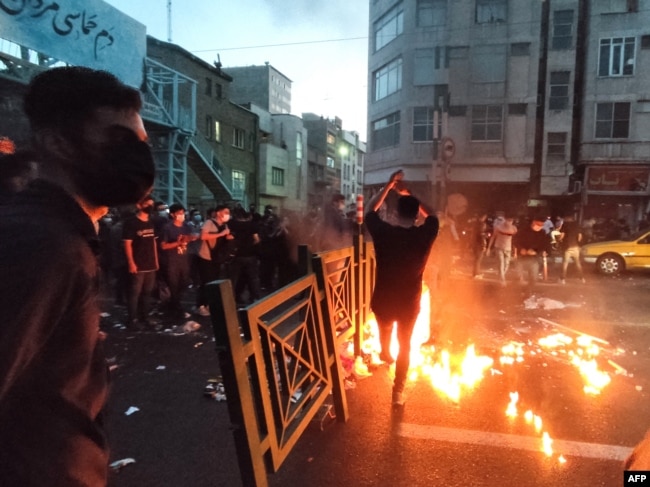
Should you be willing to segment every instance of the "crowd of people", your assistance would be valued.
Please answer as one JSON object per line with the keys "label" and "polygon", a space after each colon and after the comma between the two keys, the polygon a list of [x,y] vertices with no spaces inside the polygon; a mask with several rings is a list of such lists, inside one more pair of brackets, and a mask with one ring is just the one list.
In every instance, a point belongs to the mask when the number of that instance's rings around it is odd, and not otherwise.
{"label": "crowd of people", "polygon": [[[261,215],[253,203],[245,210],[240,204],[215,206],[203,214],[195,208],[187,209],[178,203],[170,206],[149,196],[130,207],[112,210],[100,220],[98,232],[101,244],[101,264],[105,288],[109,288],[116,305],[127,307],[128,327],[133,329],[160,328],[160,320],[156,315],[161,314],[172,320],[188,319],[192,312],[205,317],[209,315],[205,284],[218,279],[231,279],[237,304],[244,307],[297,278],[297,246],[304,243],[314,252],[334,249],[351,245],[354,221],[350,214],[346,214],[343,195],[335,194],[323,211],[315,207],[303,217],[289,213],[281,216],[272,205],[266,205]],[[195,306],[186,310],[182,304],[189,289],[195,292]]]}

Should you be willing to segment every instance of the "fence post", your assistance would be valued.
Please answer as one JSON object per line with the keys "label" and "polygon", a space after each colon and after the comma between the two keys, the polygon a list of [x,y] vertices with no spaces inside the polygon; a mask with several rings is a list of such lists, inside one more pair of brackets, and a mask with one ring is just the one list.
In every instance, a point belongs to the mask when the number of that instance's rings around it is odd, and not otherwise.
{"label": "fence post", "polygon": [[307,275],[311,273],[313,269],[312,264],[312,258],[310,249],[308,245],[304,244],[300,244],[298,247],[298,270],[299,276],[303,276]]}
{"label": "fence post", "polygon": [[[242,484],[246,487],[264,487],[268,486],[267,472],[263,452],[253,448],[254,442],[250,441],[246,429],[245,415],[253,415],[248,419],[256,423],[254,418],[255,413],[252,409],[247,411],[243,406],[242,399],[237,380],[237,374],[246,373],[244,357],[234,357],[231,345],[232,334],[236,334],[236,339],[239,339],[239,321],[232,286],[230,280],[221,280],[209,283],[206,288],[220,370],[227,397],[227,404],[236,450]],[[252,400],[248,398],[247,403],[252,405]]]}
{"label": "fence post", "polygon": [[363,262],[363,226],[362,223],[354,226],[353,241],[353,249],[355,281],[354,297],[356,306],[354,310],[355,330],[353,339],[354,351],[355,356],[361,356],[361,349],[363,330],[365,319],[363,309],[365,305],[364,298],[364,286],[366,285],[363,271],[364,267]]}

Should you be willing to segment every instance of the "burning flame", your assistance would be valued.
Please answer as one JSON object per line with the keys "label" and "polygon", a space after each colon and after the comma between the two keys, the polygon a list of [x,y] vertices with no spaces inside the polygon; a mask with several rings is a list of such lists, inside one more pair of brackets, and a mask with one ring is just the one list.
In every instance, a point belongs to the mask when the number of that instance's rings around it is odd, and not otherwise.
{"label": "burning flame", "polygon": [[[585,383],[583,389],[586,394],[597,395],[611,382],[611,377],[607,372],[600,370],[596,358],[600,352],[599,346],[593,342],[593,337],[582,335],[578,336],[575,341],[570,337],[561,333],[557,333],[540,339],[539,344],[544,347],[559,351],[560,353],[568,355],[571,359],[570,363],[578,369]],[[573,348],[567,347],[573,344]]]}
{"label": "burning flame", "polygon": [[549,457],[553,455],[553,451],[552,446],[553,441],[550,437],[548,433],[545,431],[542,436],[542,451]]}
{"label": "burning flame", "polygon": [[506,415],[509,417],[513,418],[517,416],[518,415],[517,408],[516,404],[517,404],[519,397],[519,396],[518,392],[513,392],[509,393],[510,398],[510,402],[506,410]]}
{"label": "burning flame", "polygon": [[[429,290],[423,282],[420,314],[415,324],[411,342],[410,372],[408,380],[415,380],[419,377],[427,378],[434,390],[455,403],[459,402],[463,394],[469,392],[482,381],[485,371],[491,369],[492,375],[504,373],[491,367],[495,361],[490,357],[477,355],[474,343],[468,345],[464,351],[454,353],[450,350],[429,345],[422,347],[428,342],[430,333],[429,320]],[[583,389],[586,394],[597,395],[611,382],[610,374],[599,368],[598,358],[600,354],[600,348],[595,342],[607,345],[605,341],[580,333],[574,338],[561,332],[557,332],[541,338],[535,344],[532,340],[526,342],[510,341],[501,347],[501,354],[498,360],[501,366],[512,366],[524,362],[526,357],[547,354],[558,358],[576,367],[585,383]],[[533,428],[541,440],[541,451],[548,457],[554,456],[553,441],[548,431],[544,430],[541,416],[528,409],[523,415],[524,422]],[[374,363],[379,363],[378,354],[380,348],[376,321],[372,315],[365,325],[364,334],[367,338],[362,345],[362,351],[371,356]],[[519,392],[509,392],[510,400],[505,410],[505,415],[513,420],[519,416],[518,408],[521,404]],[[624,368],[611,360],[606,361],[616,374],[631,376]],[[397,357],[399,349],[394,328],[391,343],[391,356]],[[558,463],[563,464],[567,462],[563,455],[557,455]],[[616,353],[623,353],[619,348]]]}

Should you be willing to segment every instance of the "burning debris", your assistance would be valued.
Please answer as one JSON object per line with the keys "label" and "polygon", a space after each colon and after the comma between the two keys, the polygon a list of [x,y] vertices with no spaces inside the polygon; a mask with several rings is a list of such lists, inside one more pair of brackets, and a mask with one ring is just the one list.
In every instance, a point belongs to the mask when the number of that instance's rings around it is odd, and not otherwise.
{"label": "burning debris", "polygon": [[[613,376],[631,377],[627,370],[611,359],[626,352],[612,346],[609,342],[543,318],[538,318],[537,322],[526,329],[527,338],[496,344],[504,338],[496,338],[492,346],[478,353],[476,344],[470,343],[459,347],[451,342],[439,343],[430,338],[431,330],[427,318],[429,314],[429,291],[423,285],[422,308],[414,329],[411,344],[411,367],[408,378],[409,382],[424,379],[439,396],[456,404],[480,385],[488,370],[492,376],[518,377],[518,368],[522,367],[530,374],[532,364],[546,367],[551,363],[558,363],[570,366],[577,372],[576,378],[580,378],[585,395],[592,397],[599,395],[611,382]],[[523,408],[527,399],[517,391],[511,391],[504,415],[514,422],[520,416],[519,409],[525,410],[522,420],[540,437],[540,449],[546,456],[556,458],[559,464],[567,463],[566,457],[553,451],[553,439],[541,416],[531,408]],[[362,349],[372,365],[382,363],[378,357],[380,348],[376,322],[373,315],[365,325],[364,335],[367,339],[362,345]],[[564,304],[543,298],[532,298],[526,308],[563,309]],[[391,356],[397,356],[398,348],[394,330],[391,345]],[[394,372],[394,365],[391,365],[390,372]]]}

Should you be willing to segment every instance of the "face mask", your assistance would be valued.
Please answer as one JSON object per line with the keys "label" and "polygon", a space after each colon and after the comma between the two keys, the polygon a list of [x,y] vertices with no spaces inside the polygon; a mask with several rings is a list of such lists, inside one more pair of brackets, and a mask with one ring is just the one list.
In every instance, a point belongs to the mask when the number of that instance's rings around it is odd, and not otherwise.
{"label": "face mask", "polygon": [[178,221],[183,222],[185,218],[186,217],[182,214],[179,214],[175,216],[175,219]]}
{"label": "face mask", "polygon": [[159,211],[158,213],[160,217],[168,217],[168,212],[165,210],[161,210],[163,211]]}
{"label": "face mask", "polygon": [[133,204],[142,199],[151,189],[154,183],[155,167],[151,151],[148,145],[140,140],[133,131],[125,127],[116,125],[107,128],[109,136],[107,142],[97,145],[86,144],[86,148],[81,150],[76,160],[72,161],[74,169],[71,173],[74,183],[83,197],[89,202],[97,206],[107,206],[112,207]]}
{"label": "face mask", "polygon": [[224,223],[228,222],[230,219],[230,215],[228,214],[226,214],[221,217],[223,218],[221,218]]}
{"label": "face mask", "polygon": [[193,220],[196,222],[200,222],[202,221],[202,217],[199,215],[194,215]]}

